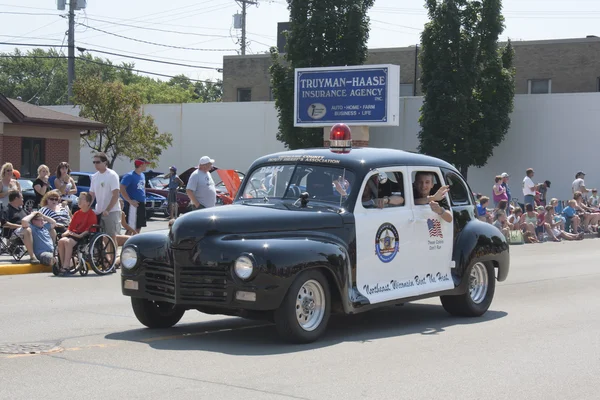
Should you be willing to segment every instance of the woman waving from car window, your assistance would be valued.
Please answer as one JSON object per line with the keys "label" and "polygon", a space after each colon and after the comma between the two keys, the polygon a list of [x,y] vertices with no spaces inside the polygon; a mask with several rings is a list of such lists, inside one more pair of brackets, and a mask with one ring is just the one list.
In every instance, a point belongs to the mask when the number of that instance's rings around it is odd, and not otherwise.
{"label": "woman waving from car window", "polygon": [[431,195],[434,184],[434,180],[435,174],[432,172],[420,171],[415,174],[414,186],[415,190],[415,205],[430,205],[432,211],[439,215],[445,222],[452,222],[453,218],[448,204],[445,197],[449,190],[449,186],[442,186],[435,194]]}

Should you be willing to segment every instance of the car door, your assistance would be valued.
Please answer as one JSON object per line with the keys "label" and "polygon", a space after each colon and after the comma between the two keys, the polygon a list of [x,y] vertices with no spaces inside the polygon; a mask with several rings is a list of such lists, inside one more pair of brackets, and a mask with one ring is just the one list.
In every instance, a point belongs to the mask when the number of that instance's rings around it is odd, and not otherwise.
{"label": "car door", "polygon": [[[413,233],[415,239],[414,248],[419,255],[418,260],[413,266],[412,271],[415,283],[415,296],[455,288],[451,276],[453,243],[454,227],[453,222],[446,222],[436,213],[432,210],[429,204],[423,205],[416,205],[413,197],[411,205],[414,215],[414,229]],[[433,174],[434,180],[433,194],[443,185],[445,185],[440,169],[436,167],[409,167],[411,186],[415,193],[414,183],[418,172]],[[451,205],[447,194],[446,201]]]}
{"label": "car door", "polygon": [[405,198],[412,198],[412,192],[407,167],[390,167],[372,171],[361,184],[361,190],[354,211],[355,220],[357,257],[356,286],[358,293],[368,299],[371,304],[383,302],[399,298],[405,297],[406,290],[413,286],[411,269],[418,259],[418,253],[415,246],[413,210],[409,204],[376,208],[364,205],[362,200],[365,190],[369,190],[367,183],[373,177],[384,171],[388,177],[389,189],[383,191],[379,188],[380,197],[392,195],[400,195]]}

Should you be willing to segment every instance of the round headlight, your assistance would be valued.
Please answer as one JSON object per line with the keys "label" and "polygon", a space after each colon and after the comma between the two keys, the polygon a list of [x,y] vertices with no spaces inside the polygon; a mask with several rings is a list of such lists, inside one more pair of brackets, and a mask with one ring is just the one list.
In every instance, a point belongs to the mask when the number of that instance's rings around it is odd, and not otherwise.
{"label": "round headlight", "polygon": [[138,256],[137,252],[134,248],[130,247],[127,247],[122,250],[121,257],[121,265],[126,269],[131,269],[135,267],[138,261]]}
{"label": "round headlight", "polygon": [[235,262],[234,270],[237,276],[242,279],[248,279],[252,274],[254,266],[251,258],[247,256],[240,256]]}

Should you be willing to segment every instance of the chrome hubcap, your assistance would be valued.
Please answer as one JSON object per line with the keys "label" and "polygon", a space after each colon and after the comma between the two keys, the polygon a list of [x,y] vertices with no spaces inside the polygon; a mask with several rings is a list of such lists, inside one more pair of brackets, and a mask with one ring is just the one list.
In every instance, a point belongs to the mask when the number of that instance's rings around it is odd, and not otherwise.
{"label": "chrome hubcap", "polygon": [[469,279],[469,289],[471,298],[474,303],[479,304],[485,299],[487,293],[488,287],[488,274],[486,266],[482,263],[478,262],[472,267]]}
{"label": "chrome hubcap", "polygon": [[297,320],[301,328],[306,331],[313,331],[321,324],[325,311],[325,296],[323,288],[320,283],[314,280],[309,280],[303,284],[297,295],[295,309]]}

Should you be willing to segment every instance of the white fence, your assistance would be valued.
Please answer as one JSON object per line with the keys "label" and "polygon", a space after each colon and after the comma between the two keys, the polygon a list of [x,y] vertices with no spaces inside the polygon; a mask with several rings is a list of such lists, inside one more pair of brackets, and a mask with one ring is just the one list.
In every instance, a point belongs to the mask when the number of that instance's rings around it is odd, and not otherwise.
{"label": "white fence", "polygon": [[[494,176],[504,172],[511,174],[510,186],[514,197],[522,198],[521,183],[527,168],[532,167],[536,172],[534,179],[536,183],[550,180],[552,184],[547,196],[563,199],[571,198],[571,184],[577,171],[582,170],[586,172],[586,183],[588,187],[600,187],[600,172],[597,168],[597,156],[600,152],[600,136],[597,132],[600,125],[600,93],[575,94],[516,95],[511,127],[504,142],[499,145],[485,167],[469,169],[468,181],[474,191],[490,195]],[[278,122],[274,102],[147,105],[145,111],[153,116],[160,130],[172,133],[174,137],[174,145],[163,153],[157,170],[166,171],[171,164],[183,169],[196,164],[200,156],[207,155],[215,158],[217,166],[246,170],[252,161],[262,155],[283,150],[284,146],[276,140]],[[371,128],[370,145],[374,147],[385,147],[415,151],[418,144],[417,134],[419,130],[418,118],[422,97],[405,97],[400,102],[401,118],[399,127]],[[83,170],[93,170],[89,148],[81,148],[81,165]],[[131,162],[119,160],[114,166],[118,173],[132,169]],[[77,110],[68,106],[50,108],[77,115]]]}

